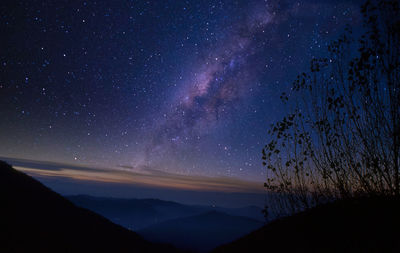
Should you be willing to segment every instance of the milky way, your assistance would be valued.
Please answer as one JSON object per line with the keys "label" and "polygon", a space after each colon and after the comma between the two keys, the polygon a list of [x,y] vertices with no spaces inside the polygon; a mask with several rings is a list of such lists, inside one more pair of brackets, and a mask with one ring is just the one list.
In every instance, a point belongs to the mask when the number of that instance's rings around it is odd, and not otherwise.
{"label": "milky way", "polygon": [[114,168],[118,168],[122,165],[136,170],[152,168],[161,171],[191,175],[232,177],[263,181],[265,175],[258,156],[264,143],[268,126],[282,114],[279,97],[299,72],[306,70],[312,57],[325,55],[328,42],[340,34],[347,22],[357,26],[358,15],[357,4],[347,1],[288,0],[282,1],[196,1],[127,1],[77,1],[55,4],[45,1],[38,4],[33,1],[2,1],[0,26],[6,38],[1,42],[6,51],[0,55],[0,88],[1,118],[6,119],[0,122],[0,156]]}
{"label": "milky way", "polygon": [[[247,105],[243,102],[251,96],[259,90],[257,85],[261,77],[266,72],[264,67],[266,52],[278,47],[276,37],[280,37],[278,33],[280,24],[286,22],[289,17],[298,19],[300,4],[280,1],[264,1],[248,5],[243,17],[226,32],[225,38],[217,43],[216,47],[207,49],[206,56],[199,59],[194,59],[196,62],[195,66],[179,85],[179,87],[167,102],[164,109],[154,122],[146,146],[145,163],[147,165],[161,157],[161,164],[156,165],[168,167],[165,158],[172,160],[182,160],[181,150],[197,146],[203,137],[225,126],[224,122],[229,121],[234,115],[235,108]],[[307,5],[313,7],[318,9],[318,5]],[[202,152],[198,148],[196,152]]]}
{"label": "milky way", "polygon": [[221,121],[228,117],[233,107],[250,94],[248,90],[253,87],[259,76],[261,69],[254,60],[259,52],[260,42],[254,39],[257,35],[265,32],[270,24],[274,22],[276,14],[268,5],[260,5],[255,9],[239,24],[229,31],[228,38],[223,41],[215,49],[211,49],[206,58],[197,63],[192,75],[187,76],[176,93],[169,102],[169,106],[162,113],[163,120],[155,122],[153,137],[147,149],[147,156],[154,156],[154,152],[158,151],[167,152],[168,155],[182,144],[189,142],[194,143],[199,140]]}

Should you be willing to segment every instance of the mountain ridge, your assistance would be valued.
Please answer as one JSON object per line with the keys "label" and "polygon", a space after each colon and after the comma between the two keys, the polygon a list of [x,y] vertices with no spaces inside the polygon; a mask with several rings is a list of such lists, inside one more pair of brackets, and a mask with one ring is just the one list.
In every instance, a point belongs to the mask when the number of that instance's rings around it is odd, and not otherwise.
{"label": "mountain ridge", "polygon": [[74,195],[65,197],[75,204],[93,211],[105,217],[118,224],[135,231],[140,230],[152,225],[169,220],[197,215],[214,210],[226,213],[230,215],[248,217],[261,221],[265,221],[260,207],[250,206],[239,208],[228,208],[215,206],[193,205],[187,205],[176,202],[151,198],[152,199],[141,199],[131,198],[127,199],[103,197],[96,197],[88,195]]}
{"label": "mountain ridge", "polygon": [[0,202],[3,206],[0,210],[0,251],[5,252],[138,252],[178,252],[178,250],[168,245],[150,243],[137,234],[124,228],[93,212],[76,206],[71,202],[34,179],[23,173],[14,169],[5,162],[0,161]]}

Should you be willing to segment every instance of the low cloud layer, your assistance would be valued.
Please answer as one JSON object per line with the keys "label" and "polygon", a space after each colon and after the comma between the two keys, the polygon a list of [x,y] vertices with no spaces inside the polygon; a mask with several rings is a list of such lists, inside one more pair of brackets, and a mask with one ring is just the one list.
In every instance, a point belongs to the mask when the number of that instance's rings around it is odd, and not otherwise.
{"label": "low cloud layer", "polygon": [[180,175],[159,170],[149,167],[141,167],[119,166],[115,169],[86,167],[67,164],[9,158],[0,158],[13,165],[16,169],[35,177],[55,177],[96,182],[128,184],[147,187],[176,189],[202,191],[236,192],[263,193],[262,183],[246,181],[232,178],[222,177],[214,177],[194,176]]}

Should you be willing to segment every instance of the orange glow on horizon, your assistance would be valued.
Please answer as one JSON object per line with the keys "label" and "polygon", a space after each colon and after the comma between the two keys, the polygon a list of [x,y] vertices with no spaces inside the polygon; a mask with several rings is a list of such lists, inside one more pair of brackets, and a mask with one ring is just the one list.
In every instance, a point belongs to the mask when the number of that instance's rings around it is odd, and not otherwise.
{"label": "orange glow on horizon", "polygon": [[57,170],[52,170],[24,167],[26,166],[14,166],[14,168],[32,176],[43,177],[61,177],[76,180],[97,182],[104,183],[108,183],[129,184],[148,187],[162,188],[179,189],[183,190],[206,191],[231,192],[264,193],[263,183],[259,182],[246,181],[227,177],[215,177],[193,176],[175,174],[154,170],[145,171],[141,172],[121,170],[100,170],[85,168],[81,170],[65,168],[61,168]]}

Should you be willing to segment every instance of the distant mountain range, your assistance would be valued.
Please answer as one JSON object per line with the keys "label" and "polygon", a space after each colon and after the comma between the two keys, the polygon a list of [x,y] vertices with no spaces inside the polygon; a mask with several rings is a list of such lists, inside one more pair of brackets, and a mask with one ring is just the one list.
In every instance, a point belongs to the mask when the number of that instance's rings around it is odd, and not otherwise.
{"label": "distant mountain range", "polygon": [[137,234],[113,223],[93,212],[76,206],[71,202],[46,187],[39,182],[21,172],[17,171],[7,164],[0,161],[0,252],[101,252],[179,252],[171,246],[150,243]]}
{"label": "distant mountain range", "polygon": [[262,212],[262,208],[254,206],[250,206],[241,208],[228,208],[213,206],[202,206],[186,205],[174,202],[155,199],[123,199],[113,198],[95,197],[84,195],[78,195],[76,196],[66,196],[69,200],[78,206],[86,208],[95,212],[109,219],[114,222],[132,230],[137,231],[152,225],[169,220],[202,214],[212,211],[216,211],[234,216],[242,216],[254,219],[260,221],[265,221]]}
{"label": "distant mountain range", "polygon": [[150,241],[160,243],[169,243],[179,248],[192,251],[205,252],[211,250],[217,246],[234,240],[251,232],[264,224],[263,220],[262,209],[259,207],[252,206],[240,208],[227,208],[211,206],[197,206],[185,205],[174,202],[152,199],[127,199],[105,198],[80,195],[66,197],[75,204],[93,211],[109,219],[114,222],[132,230],[136,231]]}

